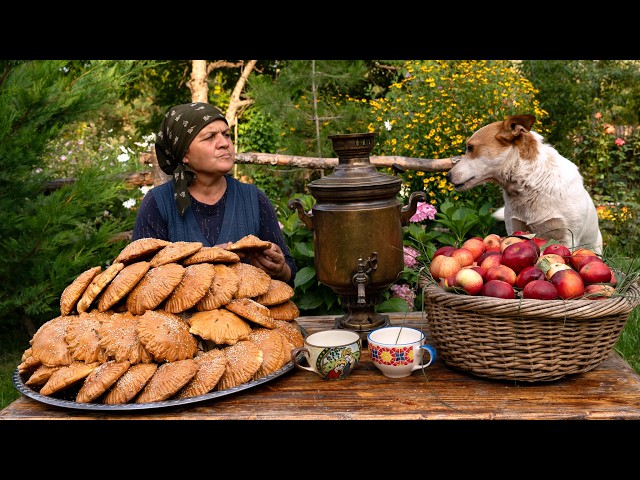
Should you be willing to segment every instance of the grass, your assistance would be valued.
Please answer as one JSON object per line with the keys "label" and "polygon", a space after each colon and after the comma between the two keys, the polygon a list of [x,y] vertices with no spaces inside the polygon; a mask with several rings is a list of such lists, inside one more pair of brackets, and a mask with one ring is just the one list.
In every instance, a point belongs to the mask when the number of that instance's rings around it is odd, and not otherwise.
{"label": "grass", "polygon": [[21,334],[15,330],[7,331],[0,330],[0,410],[20,396],[20,394],[13,384],[12,376],[16,368],[21,361],[22,354],[29,345],[29,338],[26,334]]}

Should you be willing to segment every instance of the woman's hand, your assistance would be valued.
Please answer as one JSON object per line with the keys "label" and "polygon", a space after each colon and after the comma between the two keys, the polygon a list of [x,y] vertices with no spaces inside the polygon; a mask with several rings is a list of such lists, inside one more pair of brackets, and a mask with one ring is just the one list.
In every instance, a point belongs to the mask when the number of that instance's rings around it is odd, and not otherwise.
{"label": "woman's hand", "polygon": [[290,281],[291,272],[289,267],[286,263],[284,254],[278,245],[273,242],[271,248],[258,252],[247,253],[245,257],[249,259],[249,263],[265,271],[273,278],[286,282]]}

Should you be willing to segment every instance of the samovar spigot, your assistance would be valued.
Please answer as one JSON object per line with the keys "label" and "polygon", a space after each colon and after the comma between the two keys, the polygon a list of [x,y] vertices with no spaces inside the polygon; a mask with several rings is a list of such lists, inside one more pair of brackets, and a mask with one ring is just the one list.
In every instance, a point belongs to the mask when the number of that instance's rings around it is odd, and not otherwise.
{"label": "samovar spigot", "polygon": [[366,297],[365,288],[370,282],[369,273],[377,268],[377,252],[373,252],[371,256],[365,260],[359,258],[358,260],[356,273],[352,276],[352,282],[357,288],[357,304],[366,304]]}

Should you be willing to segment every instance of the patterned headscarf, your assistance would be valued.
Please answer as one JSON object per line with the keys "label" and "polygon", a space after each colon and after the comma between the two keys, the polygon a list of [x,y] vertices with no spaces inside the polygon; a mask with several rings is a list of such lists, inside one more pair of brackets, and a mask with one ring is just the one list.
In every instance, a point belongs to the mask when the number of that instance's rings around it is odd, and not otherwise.
{"label": "patterned headscarf", "polygon": [[172,107],[167,112],[156,137],[155,148],[159,166],[167,175],[172,175],[174,184],[174,199],[181,216],[191,203],[191,198],[188,192],[188,186],[195,177],[195,172],[182,162],[184,156],[191,142],[204,127],[216,120],[223,120],[228,123],[226,119],[219,109],[207,103],[196,102],[196,103],[183,104]]}

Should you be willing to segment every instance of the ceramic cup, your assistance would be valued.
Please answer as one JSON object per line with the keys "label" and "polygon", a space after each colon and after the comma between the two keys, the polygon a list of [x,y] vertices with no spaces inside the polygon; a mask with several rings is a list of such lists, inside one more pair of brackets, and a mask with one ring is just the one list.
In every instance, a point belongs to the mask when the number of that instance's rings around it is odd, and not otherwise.
{"label": "ceramic cup", "polygon": [[[310,371],[315,373],[325,380],[338,380],[346,378],[359,362],[361,353],[362,342],[359,334],[349,330],[327,330],[317,332],[307,336],[304,341],[304,346],[292,350],[292,359],[295,366],[299,369]],[[300,364],[303,356],[309,366]]]}
{"label": "ceramic cup", "polygon": [[[371,359],[376,367],[386,376],[392,378],[401,378],[411,375],[414,371],[428,367],[436,358],[436,351],[434,347],[425,343],[426,337],[424,333],[417,329],[401,326],[389,326],[374,330],[368,334],[368,346]],[[428,353],[429,358],[425,363],[424,352]]]}

